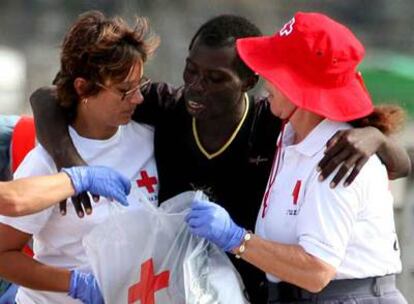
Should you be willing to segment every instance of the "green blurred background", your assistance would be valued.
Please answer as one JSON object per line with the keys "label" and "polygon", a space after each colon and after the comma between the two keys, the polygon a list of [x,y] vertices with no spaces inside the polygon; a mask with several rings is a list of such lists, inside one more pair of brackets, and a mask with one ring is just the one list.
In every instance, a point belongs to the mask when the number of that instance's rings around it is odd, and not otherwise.
{"label": "green blurred background", "polygon": [[385,103],[389,103],[398,104],[405,108],[411,120],[414,118],[414,57],[405,56],[387,53],[388,54],[370,55],[360,68],[362,72],[365,83],[370,92],[373,99],[376,104]]}

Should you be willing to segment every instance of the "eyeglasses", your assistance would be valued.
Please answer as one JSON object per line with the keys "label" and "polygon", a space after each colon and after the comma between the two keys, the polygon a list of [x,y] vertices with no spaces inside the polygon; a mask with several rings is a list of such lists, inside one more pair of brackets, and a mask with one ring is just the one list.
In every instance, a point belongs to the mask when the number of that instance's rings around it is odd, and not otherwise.
{"label": "eyeglasses", "polygon": [[117,96],[121,97],[120,101],[130,100],[138,91],[142,91],[143,90],[150,84],[151,80],[145,76],[141,77],[140,82],[136,87],[122,93],[119,89],[108,87],[98,82],[95,84],[102,88],[117,95]]}

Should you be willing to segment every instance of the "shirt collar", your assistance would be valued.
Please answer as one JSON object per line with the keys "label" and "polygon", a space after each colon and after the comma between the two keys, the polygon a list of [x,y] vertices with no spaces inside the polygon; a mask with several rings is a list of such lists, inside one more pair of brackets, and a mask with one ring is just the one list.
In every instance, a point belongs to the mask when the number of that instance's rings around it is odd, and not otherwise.
{"label": "shirt collar", "polygon": [[282,142],[283,146],[287,147],[288,146],[293,149],[306,156],[311,157],[325,148],[327,142],[337,131],[352,128],[349,124],[342,122],[337,122],[325,119],[319,123],[301,142],[295,145],[292,145],[295,132],[290,122],[287,125],[283,137]]}

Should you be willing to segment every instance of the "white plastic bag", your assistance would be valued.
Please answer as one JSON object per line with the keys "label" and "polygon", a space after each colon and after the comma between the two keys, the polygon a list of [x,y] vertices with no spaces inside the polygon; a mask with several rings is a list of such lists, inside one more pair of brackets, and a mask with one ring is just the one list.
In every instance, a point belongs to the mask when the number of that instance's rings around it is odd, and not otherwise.
{"label": "white plastic bag", "polygon": [[114,207],[114,211],[107,221],[94,228],[92,232],[85,237],[83,242],[94,273],[98,281],[106,304],[126,304],[139,303],[143,304],[166,303],[192,303],[196,304],[225,303],[248,303],[243,294],[244,288],[239,275],[226,255],[214,245],[203,239],[193,236],[189,231],[184,220],[196,192],[185,192],[165,202],[158,208],[154,207],[137,189],[133,189],[137,202],[129,202],[143,204],[140,210],[128,211],[128,208]]}

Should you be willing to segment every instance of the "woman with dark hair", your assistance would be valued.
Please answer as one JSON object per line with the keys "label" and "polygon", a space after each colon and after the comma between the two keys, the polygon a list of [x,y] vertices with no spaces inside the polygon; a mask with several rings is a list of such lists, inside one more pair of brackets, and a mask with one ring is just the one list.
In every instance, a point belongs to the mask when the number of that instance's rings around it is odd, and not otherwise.
{"label": "woman with dark hair", "polygon": [[269,289],[269,303],[407,303],[395,286],[395,274],[401,271],[400,255],[393,217],[393,199],[388,187],[387,171],[376,155],[372,156],[352,184],[332,188],[328,181],[318,182],[318,163],[323,155],[326,141],[338,131],[350,129],[354,126],[374,126],[386,133],[394,132],[401,124],[403,111],[395,107],[374,108],[356,67],[364,56],[364,48],[350,30],[326,16],[318,13],[297,13],[275,36],[238,39],[237,44],[238,53],[247,65],[265,79],[272,112],[285,122],[277,143],[278,148],[258,217],[254,234],[235,224],[225,209],[210,201],[196,201],[186,220],[194,234],[205,237],[221,247],[266,272]]}
{"label": "woman with dark hair", "polygon": [[[140,91],[148,81],[143,75],[144,64],[158,44],[158,38],[150,35],[148,23],[144,18],[137,18],[133,28],[120,18],[109,19],[99,12],[83,13],[66,34],[62,47],[60,72],[55,80],[60,103],[66,110],[71,138],[83,158],[91,165],[104,165],[117,170],[138,186],[151,202],[157,203],[157,174],[153,152],[153,130],[147,126],[130,121],[131,117],[137,105],[144,101]],[[91,272],[90,265],[82,244],[82,238],[94,227],[105,220],[111,212],[111,202],[106,199],[102,199],[94,208],[94,212],[83,220],[79,219],[73,207],[68,208],[66,217],[62,218],[57,205],[32,215],[20,217],[0,217],[0,276],[20,285],[16,299],[18,303],[103,303],[102,296]],[[15,174],[18,178],[57,172],[54,162],[42,146],[37,146],[25,159]],[[34,243],[34,260],[21,253],[21,248],[33,237]],[[143,208],[130,194],[129,199],[130,209]],[[151,178],[154,182],[150,188],[141,180]]]}

